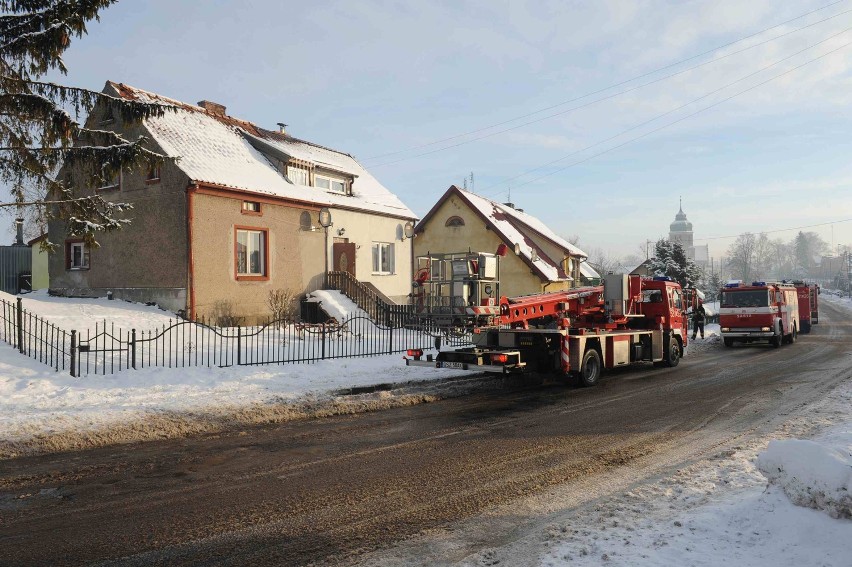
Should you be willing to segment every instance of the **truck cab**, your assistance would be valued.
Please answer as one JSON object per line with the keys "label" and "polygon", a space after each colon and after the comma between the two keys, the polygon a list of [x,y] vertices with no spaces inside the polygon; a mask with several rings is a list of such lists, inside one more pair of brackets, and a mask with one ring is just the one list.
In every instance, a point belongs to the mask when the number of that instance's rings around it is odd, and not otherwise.
{"label": "truck cab", "polygon": [[746,343],[766,341],[776,348],[780,347],[782,343],[794,343],[801,327],[797,291],[793,285],[785,282],[780,283],[757,281],[747,284],[739,280],[731,280],[720,291],[720,328],[725,346],[730,347],[736,342]]}

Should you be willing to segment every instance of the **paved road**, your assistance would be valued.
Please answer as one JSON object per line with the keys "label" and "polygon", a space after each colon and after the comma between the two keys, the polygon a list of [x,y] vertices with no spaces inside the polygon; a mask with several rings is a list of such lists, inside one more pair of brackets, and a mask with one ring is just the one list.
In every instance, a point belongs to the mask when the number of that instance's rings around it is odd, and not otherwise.
{"label": "paved road", "polygon": [[776,349],[760,346],[712,349],[685,359],[677,369],[635,368],[610,373],[595,389],[575,389],[556,384],[535,387],[499,380],[464,397],[380,412],[277,425],[188,440],[157,442],[0,462],[0,565],[152,565],[268,565],[349,562],[360,555],[425,530],[442,527],[554,486],[590,486],[596,476],[613,470],[640,471],[637,463],[684,463],[732,441],[753,435],[852,377],[852,328],[848,319],[824,301],[822,323],[796,344]]}

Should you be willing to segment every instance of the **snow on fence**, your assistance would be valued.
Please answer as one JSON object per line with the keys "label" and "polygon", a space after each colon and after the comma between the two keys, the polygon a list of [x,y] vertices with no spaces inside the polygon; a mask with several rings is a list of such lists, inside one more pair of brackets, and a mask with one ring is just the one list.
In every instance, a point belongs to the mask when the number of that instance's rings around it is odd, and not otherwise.
{"label": "snow on fence", "polygon": [[202,322],[177,320],[154,330],[123,329],[105,321],[82,333],[65,331],[24,310],[18,297],[16,304],[2,301],[4,341],[18,348],[21,353],[59,370],[68,368],[72,376],[107,374],[148,367],[171,367],[259,365],[312,362],[327,359],[372,356],[402,352],[411,348],[427,349],[471,344],[468,332],[444,329],[411,319],[409,313],[403,310],[386,312],[379,323],[361,313],[340,321],[332,319],[319,325],[280,320],[258,326],[242,327],[218,327]]}

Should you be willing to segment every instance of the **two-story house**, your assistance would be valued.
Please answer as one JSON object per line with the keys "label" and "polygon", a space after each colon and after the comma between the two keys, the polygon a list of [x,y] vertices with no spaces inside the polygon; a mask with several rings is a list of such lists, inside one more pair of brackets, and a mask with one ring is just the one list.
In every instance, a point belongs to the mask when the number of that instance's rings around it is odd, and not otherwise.
{"label": "two-story house", "polygon": [[507,203],[499,203],[452,185],[416,226],[415,256],[424,256],[430,254],[463,252],[469,249],[478,252],[495,252],[501,243],[512,251],[502,259],[500,267],[501,294],[511,296],[569,289],[580,285],[582,276],[589,278],[596,274],[587,267],[580,268],[588,254],[558,235],[537,218]]}
{"label": "two-story house", "polygon": [[[148,172],[125,172],[102,187],[75,188],[78,194],[98,193],[108,200],[132,203],[131,223],[119,231],[98,235],[100,247],[90,250],[83,242],[65,238],[65,225],[57,220],[49,224],[50,241],[65,244],[50,260],[50,288],[55,294],[105,296],[110,290],[116,298],[157,303],[168,310],[184,310],[189,317],[211,316],[213,308],[225,302],[247,322],[266,319],[270,314],[266,302],[270,290],[287,289],[302,294],[321,287],[327,271],[347,271],[393,300],[404,301],[410,290],[412,241],[408,236],[417,216],[348,154],[295,138],[282,130],[270,130],[227,115],[225,106],[204,100],[195,106],[119,83],[107,82],[103,92],[118,97],[171,105],[174,109],[120,132],[131,138],[146,135],[154,150],[173,159]],[[119,130],[119,123],[106,113],[95,109],[88,122],[97,127]]]}

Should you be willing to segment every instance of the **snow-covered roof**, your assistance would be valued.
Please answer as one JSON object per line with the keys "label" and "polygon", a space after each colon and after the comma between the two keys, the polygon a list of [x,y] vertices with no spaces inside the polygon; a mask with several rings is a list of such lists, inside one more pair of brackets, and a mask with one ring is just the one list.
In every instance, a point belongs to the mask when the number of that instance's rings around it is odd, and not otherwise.
{"label": "snow-covered roof", "polygon": [[581,262],[579,269],[582,276],[588,279],[597,279],[602,277],[588,262]]}
{"label": "snow-covered roof", "polygon": [[562,258],[552,259],[529,236],[534,233],[565,251],[565,253],[574,256],[587,257],[586,253],[559,236],[537,218],[506,205],[461,189],[452,185],[447,192],[424,218],[424,222],[450,193],[456,193],[485,218],[497,234],[511,247],[518,243],[520,255],[545,281],[567,281],[573,279],[566,273],[561,265]]}
{"label": "snow-covered roof", "polygon": [[[413,220],[417,216],[396,196],[387,189],[359,164],[352,156],[283,134],[262,129],[249,122],[210,112],[202,108],[123,84],[108,82],[106,87],[124,98],[170,105],[175,108],[159,117],[146,118],[144,123],[154,140],[168,156],[178,157],[177,165],[193,182],[206,183],[322,205],[374,212]],[[256,149],[258,139],[291,157],[353,176],[352,195],[344,195],[294,183],[284,177],[263,153]]]}

